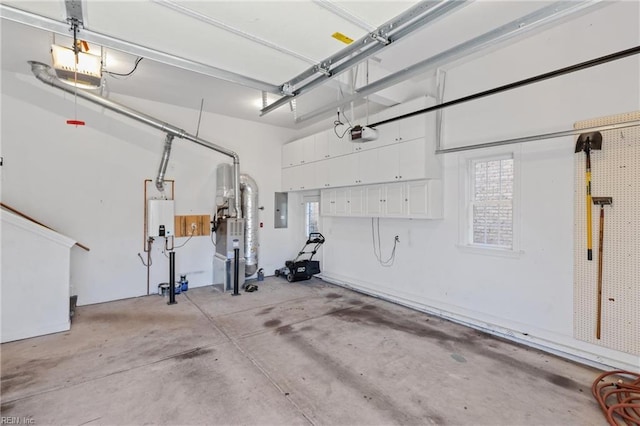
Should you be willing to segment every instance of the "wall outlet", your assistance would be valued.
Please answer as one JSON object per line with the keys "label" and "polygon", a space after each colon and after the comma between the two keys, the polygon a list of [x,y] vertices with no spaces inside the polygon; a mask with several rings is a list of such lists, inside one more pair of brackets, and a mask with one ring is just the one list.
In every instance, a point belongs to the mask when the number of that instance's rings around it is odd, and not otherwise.
{"label": "wall outlet", "polygon": [[211,219],[209,215],[187,215],[183,216],[175,216],[175,223],[176,237],[205,236],[210,235],[211,229],[210,225]]}

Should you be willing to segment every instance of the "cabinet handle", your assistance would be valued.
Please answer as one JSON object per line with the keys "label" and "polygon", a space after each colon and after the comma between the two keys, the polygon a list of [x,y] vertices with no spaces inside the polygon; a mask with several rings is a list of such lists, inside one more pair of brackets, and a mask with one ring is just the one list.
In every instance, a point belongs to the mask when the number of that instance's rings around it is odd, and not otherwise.
{"label": "cabinet handle", "polygon": [[402,176],[399,176],[400,179],[402,179]]}

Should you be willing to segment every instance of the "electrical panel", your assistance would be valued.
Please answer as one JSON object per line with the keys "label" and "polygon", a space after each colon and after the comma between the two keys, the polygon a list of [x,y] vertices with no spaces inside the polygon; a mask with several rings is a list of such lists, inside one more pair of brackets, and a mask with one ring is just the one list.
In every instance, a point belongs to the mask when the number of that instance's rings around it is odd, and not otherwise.
{"label": "electrical panel", "polygon": [[284,192],[276,192],[275,197],[274,226],[276,228],[287,228],[288,216],[288,193]]}
{"label": "electrical panel", "polygon": [[169,237],[175,235],[175,230],[174,219],[175,215],[174,210],[174,200],[153,199],[148,201],[147,216],[147,233],[148,237]]}

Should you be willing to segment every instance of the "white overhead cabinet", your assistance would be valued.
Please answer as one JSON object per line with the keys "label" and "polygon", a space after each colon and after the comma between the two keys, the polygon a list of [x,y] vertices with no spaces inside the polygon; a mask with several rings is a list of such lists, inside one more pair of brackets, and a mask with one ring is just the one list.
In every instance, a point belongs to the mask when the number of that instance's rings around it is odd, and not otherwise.
{"label": "white overhead cabinet", "polygon": [[[401,182],[421,181],[441,178],[441,164],[435,154],[435,119],[429,115],[420,115],[377,126],[379,136],[377,140],[364,143],[352,143],[348,134],[342,138],[338,137],[344,129],[338,128],[338,134],[332,129],[294,141],[282,147],[282,187],[284,191],[294,191],[351,187],[338,192],[327,192],[326,196],[332,197],[321,202],[321,212],[327,215],[354,216],[419,217],[440,217],[430,209],[432,204],[442,204],[429,198],[428,183],[415,184],[409,188]],[[434,101],[424,97],[372,115],[368,122],[373,123],[428,107]],[[417,199],[409,206],[409,193],[419,191],[422,187],[423,195],[414,194]],[[363,189],[354,188],[362,185],[368,185]],[[398,185],[385,185],[394,182]]]}
{"label": "white overhead cabinet", "polygon": [[316,161],[315,154],[315,134],[289,143],[283,146],[282,151],[282,167],[290,167],[309,163]]}
{"label": "white overhead cabinet", "polygon": [[[422,114],[377,126],[379,136],[378,140],[373,142],[371,146],[379,147],[401,142],[404,142],[426,137],[431,137],[435,135],[435,126],[432,124],[433,120],[423,114]],[[371,117],[370,123],[380,122],[390,118],[396,117],[422,109],[426,108],[433,104],[433,99],[425,97],[421,97],[381,112]]]}
{"label": "white overhead cabinet", "polygon": [[315,163],[316,183],[316,188],[324,188],[351,185],[355,184],[356,178],[356,170],[352,163],[352,158],[349,156],[341,156],[339,157],[331,158],[325,161],[320,161]]}
{"label": "white overhead cabinet", "polygon": [[361,216],[365,216],[366,212],[366,187],[360,186],[358,187],[350,187],[347,201],[349,210],[347,212],[348,215],[357,217]]}
{"label": "white overhead cabinet", "polygon": [[311,163],[282,169],[282,187],[285,192],[294,191],[299,191],[317,188],[316,179],[316,163]]}
{"label": "white overhead cabinet", "polygon": [[370,185],[342,188],[325,189],[321,191],[321,215],[326,216],[357,217],[379,217],[425,219],[438,219],[443,218],[442,181],[435,179],[426,180]]}

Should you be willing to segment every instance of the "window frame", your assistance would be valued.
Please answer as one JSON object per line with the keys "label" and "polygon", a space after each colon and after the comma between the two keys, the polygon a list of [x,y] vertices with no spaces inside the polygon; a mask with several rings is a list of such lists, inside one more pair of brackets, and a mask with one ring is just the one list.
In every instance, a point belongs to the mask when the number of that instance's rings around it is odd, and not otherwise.
{"label": "window frame", "polygon": [[[512,257],[518,257],[523,253],[520,247],[520,223],[521,171],[521,149],[519,144],[513,146],[485,149],[480,153],[471,151],[461,154],[459,158],[459,214],[460,218],[459,225],[459,238],[457,246],[464,251],[472,253],[490,255]],[[475,165],[479,162],[486,162],[494,160],[503,160],[509,158],[513,159],[513,193],[511,202],[512,208],[512,243],[511,247],[473,242],[473,197],[475,186],[473,179]]]}
{"label": "window frame", "polygon": [[311,196],[303,196],[302,204],[303,210],[303,220],[302,226],[305,233],[305,239],[309,236],[308,218],[307,209],[308,203],[318,203],[318,220],[317,224],[318,232],[320,232],[321,220],[320,221],[321,216],[320,211],[321,206],[320,205],[320,196],[315,195]]}

